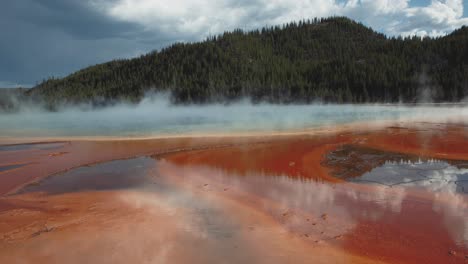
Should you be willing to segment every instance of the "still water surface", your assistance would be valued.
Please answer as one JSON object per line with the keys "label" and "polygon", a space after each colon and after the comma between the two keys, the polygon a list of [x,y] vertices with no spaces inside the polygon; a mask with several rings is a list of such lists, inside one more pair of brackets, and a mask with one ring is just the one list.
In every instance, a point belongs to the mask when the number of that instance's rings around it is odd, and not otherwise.
{"label": "still water surface", "polygon": [[[370,241],[379,237],[391,240],[394,232],[400,233],[395,239],[402,235],[412,243],[408,247],[440,246],[444,250],[451,244],[464,250],[468,250],[468,196],[465,191],[468,169],[459,168],[442,161],[408,162],[389,162],[348,182],[333,184],[279,175],[268,175],[256,172],[245,175],[238,175],[218,169],[202,166],[190,167],[178,166],[166,161],[143,157],[134,159],[114,161],[75,169],[45,179],[37,184],[27,186],[19,193],[42,192],[52,195],[70,192],[130,189],[156,194],[163,202],[167,210],[173,213],[182,210],[192,212],[187,224],[184,228],[202,230],[227,245],[233,242],[237,228],[266,228],[234,221],[236,212],[225,211],[224,199],[237,201],[270,216],[289,232],[304,237],[314,243],[330,243],[334,245],[342,246],[343,238],[354,239],[364,236]],[[391,235],[381,230],[395,230]],[[217,195],[207,197],[203,193]],[[366,233],[359,231],[365,226]],[[429,240],[432,245],[426,245]]]}
{"label": "still water surface", "polygon": [[166,134],[213,133],[233,132],[298,130],[326,125],[336,125],[354,122],[366,122],[386,120],[396,121],[411,118],[418,118],[419,121],[444,122],[454,119],[468,120],[468,108],[461,106],[448,107],[444,106],[433,107],[425,106],[412,107],[391,105],[267,105],[235,104],[226,106],[222,105],[192,106],[173,106],[159,102],[146,103],[136,106],[122,106],[106,108],[100,110],[88,111],[76,109],[70,109],[59,112],[27,111],[15,114],[0,114],[0,136],[9,137],[29,137],[86,136],[154,136]]}

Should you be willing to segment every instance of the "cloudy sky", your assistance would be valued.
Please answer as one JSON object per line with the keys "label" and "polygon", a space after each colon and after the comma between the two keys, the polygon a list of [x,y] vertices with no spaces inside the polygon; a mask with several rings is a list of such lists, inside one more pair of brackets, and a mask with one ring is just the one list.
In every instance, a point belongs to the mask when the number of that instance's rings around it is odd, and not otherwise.
{"label": "cloudy sky", "polygon": [[19,85],[30,86],[50,76],[61,77],[87,66],[117,58],[129,58],[163,47],[175,41],[194,41],[203,39],[208,35],[236,28],[250,29],[267,25],[272,25],[307,18],[341,15],[350,17],[389,35],[424,35],[437,36],[446,34],[463,25],[468,25],[468,0],[220,0],[18,0],[0,2],[0,87],[10,87]]}

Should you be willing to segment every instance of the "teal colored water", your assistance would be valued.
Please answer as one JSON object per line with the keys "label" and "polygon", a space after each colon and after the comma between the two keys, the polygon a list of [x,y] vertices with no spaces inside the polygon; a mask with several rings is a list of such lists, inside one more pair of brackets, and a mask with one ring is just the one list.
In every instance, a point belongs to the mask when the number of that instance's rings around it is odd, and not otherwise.
{"label": "teal colored water", "polygon": [[438,119],[446,121],[452,118],[468,120],[468,108],[461,106],[421,106],[415,107],[391,105],[273,105],[266,104],[254,105],[246,103],[227,105],[187,106],[172,106],[164,101],[142,102],[139,106],[122,105],[91,111],[77,109],[69,109],[58,112],[48,112],[37,110],[31,110],[13,114],[0,114],[0,136],[9,137],[23,137],[32,136],[36,137],[77,136],[153,136],[169,134],[183,134],[208,132],[212,133],[262,131],[279,131],[312,128],[325,125],[335,125],[356,122],[369,122],[383,120],[401,120],[415,117],[419,121],[434,121]]}

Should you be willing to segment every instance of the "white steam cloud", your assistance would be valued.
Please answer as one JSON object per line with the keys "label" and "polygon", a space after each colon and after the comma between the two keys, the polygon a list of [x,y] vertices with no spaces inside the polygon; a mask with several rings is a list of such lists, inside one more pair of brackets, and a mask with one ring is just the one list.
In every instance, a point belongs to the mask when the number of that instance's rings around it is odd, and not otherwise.
{"label": "white steam cloud", "polygon": [[221,104],[180,106],[171,104],[168,96],[159,95],[146,98],[136,105],[124,103],[105,108],[95,109],[85,106],[64,108],[57,112],[49,112],[35,106],[31,108],[24,107],[19,113],[0,114],[0,137],[50,137],[95,136],[139,137],[190,134],[247,132],[258,131],[282,131],[301,130],[329,125],[333,126],[355,122],[366,123],[370,124],[375,121],[399,121],[410,120],[436,122],[468,122],[468,108],[461,105],[435,105],[427,104],[420,106],[388,105],[339,105],[329,104],[295,105],[252,104],[248,100],[226,105]]}
{"label": "white steam cloud", "polygon": [[270,25],[286,23],[295,20],[338,15],[347,16],[360,21],[376,29],[381,30],[390,35],[401,35],[440,36],[468,23],[468,18],[463,17],[463,0],[433,0],[423,6],[414,6],[410,0],[348,0],[344,1],[330,0],[267,0],[242,1],[224,0],[219,1],[203,0],[175,0],[170,2],[155,0],[109,0],[107,1],[91,1],[93,6],[108,16],[118,20],[140,24],[148,30],[160,33],[167,37],[184,41],[192,41],[211,34],[219,33],[236,28],[250,29]]}

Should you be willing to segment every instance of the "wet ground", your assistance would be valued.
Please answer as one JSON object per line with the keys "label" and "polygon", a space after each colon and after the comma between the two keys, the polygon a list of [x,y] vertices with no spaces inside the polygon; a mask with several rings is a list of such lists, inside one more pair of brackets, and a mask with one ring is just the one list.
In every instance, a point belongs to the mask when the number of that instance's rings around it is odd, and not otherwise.
{"label": "wet ground", "polygon": [[10,165],[0,166],[0,173],[4,171],[12,170],[23,167],[29,164],[14,164]]}
{"label": "wet ground", "polygon": [[374,184],[379,184],[388,187],[400,186],[405,187],[419,187],[429,189],[433,192],[440,191],[468,193],[468,161],[460,160],[443,160],[399,153],[394,153],[386,151],[350,145],[344,145],[331,152],[326,156],[323,165],[331,168],[331,174],[339,178],[352,182]]}
{"label": "wet ground", "polygon": [[18,194],[36,192],[43,192],[51,195],[75,192],[107,190],[126,189],[142,186],[149,183],[148,179],[147,170],[148,164],[151,164],[155,161],[150,158],[141,157],[141,158],[113,161],[95,165],[76,168],[64,173],[57,174],[32,184],[28,185],[16,192]]}
{"label": "wet ground", "polygon": [[[121,150],[143,149],[150,143],[157,151],[122,159],[74,167],[36,180],[0,199],[0,263],[189,263],[468,263],[468,196],[466,192],[468,176],[468,156],[464,130],[458,127],[442,128],[435,135],[430,126],[414,128],[391,127],[369,132],[353,131],[323,135],[251,139],[238,142],[229,141],[177,143],[172,150],[167,146],[148,142],[137,148],[122,141],[114,146],[113,156]],[[23,156],[23,163],[32,162],[26,157],[38,157],[34,162],[59,161],[74,162],[79,148],[73,142],[56,149],[32,149],[8,150]],[[27,170],[33,164],[3,172],[5,176]],[[80,145],[90,156],[95,153]],[[54,156],[49,154],[68,152],[68,154]]]}
{"label": "wet ground", "polygon": [[392,162],[387,162],[381,166],[374,169],[369,172],[350,180],[356,182],[381,184],[388,187],[403,186],[419,187],[428,189],[432,192],[464,193],[468,194],[468,169],[463,169],[456,165],[452,165],[446,161],[434,160],[422,160],[415,162],[408,161]]}
{"label": "wet ground", "polygon": [[1,145],[0,146],[0,151],[10,151],[29,150],[35,149],[38,150],[50,150],[62,148],[65,144],[61,142],[53,143],[55,142],[49,142],[47,143],[36,143],[26,144],[28,143],[22,144]]}

